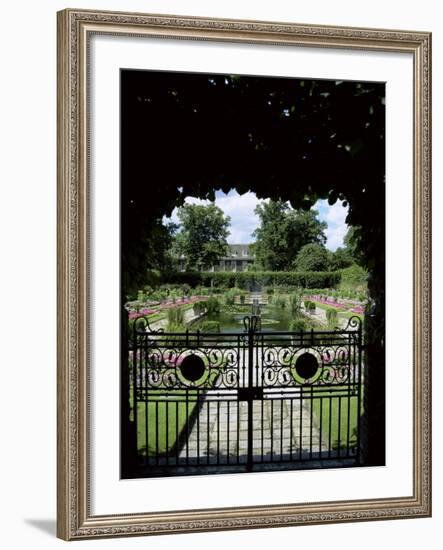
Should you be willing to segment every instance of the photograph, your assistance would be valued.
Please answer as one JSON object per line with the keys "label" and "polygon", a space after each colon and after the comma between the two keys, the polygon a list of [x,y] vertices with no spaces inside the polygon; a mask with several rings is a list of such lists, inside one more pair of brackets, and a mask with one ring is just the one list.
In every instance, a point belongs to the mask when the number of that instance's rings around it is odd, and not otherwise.
{"label": "photograph", "polygon": [[428,517],[431,512],[430,201],[431,179],[430,91],[431,37],[430,31],[335,25],[128,12],[67,9],[57,13],[57,252],[57,535],[64,540],[213,531]]}
{"label": "photograph", "polygon": [[120,68],[120,86],[120,438],[121,478],[132,478],[379,466],[385,465],[385,112],[386,84],[380,81],[339,80]]}

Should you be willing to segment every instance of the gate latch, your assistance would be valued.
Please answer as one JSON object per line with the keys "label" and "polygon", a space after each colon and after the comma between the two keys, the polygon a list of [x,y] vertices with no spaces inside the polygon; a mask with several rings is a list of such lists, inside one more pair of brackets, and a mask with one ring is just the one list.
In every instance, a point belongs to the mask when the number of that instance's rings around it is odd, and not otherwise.
{"label": "gate latch", "polygon": [[258,400],[262,400],[263,398],[263,388],[261,387],[252,387],[248,388],[239,388],[238,391],[238,400],[241,401]]}

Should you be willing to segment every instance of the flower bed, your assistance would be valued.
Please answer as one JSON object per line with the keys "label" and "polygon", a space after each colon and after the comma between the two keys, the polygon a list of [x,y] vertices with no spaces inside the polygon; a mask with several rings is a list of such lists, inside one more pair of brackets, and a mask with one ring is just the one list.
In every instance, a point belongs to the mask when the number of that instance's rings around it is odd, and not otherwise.
{"label": "flower bed", "polygon": [[360,315],[364,314],[365,309],[364,306],[352,304],[353,307],[350,310],[350,304],[346,302],[342,302],[332,301],[332,299],[327,298],[317,295],[313,295],[308,297],[308,299],[331,307],[343,310],[347,310],[353,313],[360,314]]}
{"label": "flower bed", "polygon": [[159,305],[156,309],[148,308],[144,308],[137,311],[129,311],[129,319],[135,319],[143,316],[147,316],[160,313],[166,310],[193,304],[200,301],[208,299],[204,296],[193,296],[179,301],[175,301],[169,300]]}

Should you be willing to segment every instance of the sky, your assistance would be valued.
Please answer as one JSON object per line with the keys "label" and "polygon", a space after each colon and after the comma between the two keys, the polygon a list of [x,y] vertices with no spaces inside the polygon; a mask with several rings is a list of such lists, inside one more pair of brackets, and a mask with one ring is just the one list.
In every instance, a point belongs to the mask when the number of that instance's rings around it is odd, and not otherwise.
{"label": "sky", "polygon": [[[228,240],[228,244],[246,244],[254,241],[252,234],[259,224],[259,218],[254,212],[255,208],[260,201],[253,192],[249,192],[239,196],[236,190],[232,190],[227,194],[217,190],[215,204],[221,208],[225,214],[231,218],[230,233]],[[327,223],[326,235],[327,239],[326,246],[329,250],[334,251],[339,247],[343,246],[343,239],[346,234],[348,227],[345,223],[348,208],[342,206],[341,201],[337,201],[334,205],[330,206],[326,200],[318,200],[313,208],[318,211],[320,220]],[[205,201],[194,197],[187,197],[185,202],[195,204],[209,204],[209,201]],[[177,211],[175,208],[170,219],[178,224]]]}

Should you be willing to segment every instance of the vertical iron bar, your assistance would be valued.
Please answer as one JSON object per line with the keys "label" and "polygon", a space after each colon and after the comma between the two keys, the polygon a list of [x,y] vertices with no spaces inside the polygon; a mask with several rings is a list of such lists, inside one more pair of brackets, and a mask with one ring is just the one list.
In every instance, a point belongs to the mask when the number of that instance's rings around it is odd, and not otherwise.
{"label": "vertical iron bar", "polygon": [[271,414],[270,431],[271,439],[270,460],[273,461],[274,448],[273,443],[273,400],[271,397],[270,401],[271,407]]}
{"label": "vertical iron bar", "polygon": [[300,389],[300,395],[299,400],[300,398],[299,412],[300,410],[299,419],[300,424],[299,427],[299,460],[303,459],[302,458],[303,440],[303,424],[302,426],[303,418],[303,386],[301,386]]}
{"label": "vertical iron bar", "polygon": [[312,459],[312,455],[313,437],[313,386],[311,386],[310,390],[310,438],[309,455],[310,459]]}
{"label": "vertical iron bar", "polygon": [[199,421],[200,415],[200,401],[201,397],[200,392],[200,388],[197,389],[196,399],[196,403],[195,405],[197,413],[197,417],[196,421],[197,425],[197,463],[199,466],[200,462],[200,419]]}
{"label": "vertical iron bar", "polygon": [[220,404],[219,395],[217,398],[217,465],[221,464],[220,463]]}
{"label": "vertical iron bar", "polygon": [[189,465],[189,391],[187,387],[185,396],[186,402],[186,465]]}
{"label": "vertical iron bar", "polygon": [[348,393],[347,416],[347,426],[346,443],[347,441],[346,450],[346,456],[349,457],[350,455],[350,414],[351,392],[351,383],[355,385],[355,339],[353,338],[351,348],[351,337],[348,338],[350,343],[349,348],[349,363],[348,386]]}
{"label": "vertical iron bar", "polygon": [[166,465],[169,465],[169,409],[168,392],[165,397],[166,397],[166,403],[165,401],[166,409],[166,423],[165,421],[166,427]]}
{"label": "vertical iron bar", "polygon": [[210,462],[210,402],[211,401],[207,400],[207,463],[209,466]]}
{"label": "vertical iron bar", "polygon": [[[145,463],[149,465],[149,397],[148,378],[148,374],[146,366],[144,368],[140,367],[140,384],[143,388],[144,401],[145,409],[145,428],[146,450],[146,458]],[[138,417],[138,406],[134,410]],[[147,362],[147,356],[144,361]],[[144,376],[142,375],[144,369]],[[138,440],[138,433],[137,435],[137,442]]]}
{"label": "vertical iron bar", "polygon": [[338,432],[337,436],[338,442],[337,456],[340,456],[341,446],[341,406],[342,398],[339,394],[338,398]]}
{"label": "vertical iron bar", "polygon": [[158,466],[159,462],[159,432],[158,428],[159,422],[158,401],[157,398],[155,401],[155,412],[156,410],[155,418],[155,422],[156,452],[156,463]]}
{"label": "vertical iron bar", "polygon": [[252,322],[252,318],[249,326],[248,335],[248,401],[247,399],[248,407],[248,421],[247,444],[247,469],[252,470],[253,451],[252,447],[253,443],[253,398],[252,394],[253,388],[253,340],[254,331]]}
{"label": "vertical iron bar", "polygon": [[284,402],[283,397],[279,400],[280,402],[280,461],[284,460],[283,459],[283,434],[284,436],[283,429],[283,406]]}
{"label": "vertical iron bar", "polygon": [[133,345],[134,349],[133,354],[133,380],[132,387],[133,385],[132,393],[133,393],[132,397],[133,419],[134,424],[135,440],[135,447],[134,451],[135,455],[135,463],[138,464],[139,462],[138,449],[138,422],[137,413],[138,409],[137,392],[137,375],[138,353],[139,348],[138,343],[137,333],[135,327],[135,322],[134,320],[133,340],[134,344]]}
{"label": "vertical iron bar", "polygon": [[261,462],[265,461],[264,460],[264,404],[265,402],[263,398],[261,401]]}
{"label": "vertical iron bar", "polygon": [[332,428],[332,397],[330,393],[329,394],[329,425],[328,444],[328,458],[330,458],[331,454],[331,444],[332,432],[331,434]]}
{"label": "vertical iron bar", "polygon": [[291,397],[290,402],[290,460],[292,460],[293,454],[293,407],[294,397]]}
{"label": "vertical iron bar", "polygon": [[227,464],[229,464],[230,459],[229,455],[230,451],[230,401],[228,398],[226,402],[227,410],[227,435],[226,433],[227,439]]}
{"label": "vertical iron bar", "polygon": [[178,426],[179,422],[178,413],[178,396],[176,397],[175,406],[175,431],[176,437],[175,441],[176,451],[176,465],[180,464],[179,463],[179,451],[180,453],[179,444],[179,439]]}
{"label": "vertical iron bar", "polygon": [[319,451],[320,459],[322,456],[322,441],[323,421],[323,397],[320,393],[319,402],[320,400],[320,407],[319,434]]}
{"label": "vertical iron bar", "polygon": [[357,406],[357,437],[356,462],[359,466],[360,460],[361,452],[360,454],[361,436],[361,396],[362,364],[362,325],[360,321],[358,331],[358,366],[357,379],[358,383]]}
{"label": "vertical iron bar", "polygon": [[239,441],[240,433],[239,435],[240,419],[240,403],[237,397],[237,464],[241,463],[240,462],[240,446]]}

